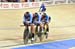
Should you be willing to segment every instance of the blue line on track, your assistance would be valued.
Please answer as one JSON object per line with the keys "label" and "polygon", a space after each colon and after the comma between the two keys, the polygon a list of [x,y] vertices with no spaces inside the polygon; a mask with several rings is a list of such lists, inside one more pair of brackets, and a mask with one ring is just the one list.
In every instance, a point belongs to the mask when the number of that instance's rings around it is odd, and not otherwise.
{"label": "blue line on track", "polygon": [[69,39],[71,40],[66,40],[60,41],[50,42],[42,44],[33,45],[29,46],[25,46],[13,48],[11,49],[68,49],[72,47],[75,47],[75,39]]}

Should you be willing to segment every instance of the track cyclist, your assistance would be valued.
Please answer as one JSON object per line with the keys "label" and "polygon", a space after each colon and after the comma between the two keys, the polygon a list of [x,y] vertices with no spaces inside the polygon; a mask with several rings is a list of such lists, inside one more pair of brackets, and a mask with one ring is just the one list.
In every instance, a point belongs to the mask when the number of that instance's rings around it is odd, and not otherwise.
{"label": "track cyclist", "polygon": [[[41,22],[44,26],[46,38],[48,38],[49,26],[50,25],[48,25],[51,19],[52,18],[45,13],[43,13],[41,18]],[[45,26],[46,26],[46,27],[45,28]]]}
{"label": "track cyclist", "polygon": [[[34,32],[31,31],[33,31],[32,27],[33,27],[32,21],[33,17],[33,14],[29,12],[25,12],[24,15],[23,19],[23,23],[25,27],[24,34],[24,38],[23,36],[25,42],[25,38],[26,40],[28,40],[28,38],[32,38],[30,39],[35,38],[33,36]],[[27,41],[24,43],[29,42]],[[28,34],[31,33],[30,35]],[[27,32],[26,33],[26,31],[27,31]],[[27,39],[26,38],[27,37]]]}

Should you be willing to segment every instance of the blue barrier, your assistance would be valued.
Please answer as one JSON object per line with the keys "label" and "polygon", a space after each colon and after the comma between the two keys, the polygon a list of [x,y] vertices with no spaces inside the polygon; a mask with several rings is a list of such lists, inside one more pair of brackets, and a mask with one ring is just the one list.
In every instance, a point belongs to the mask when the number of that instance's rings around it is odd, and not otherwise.
{"label": "blue barrier", "polygon": [[75,47],[75,39],[70,39],[70,40],[58,41],[45,43],[44,44],[40,44],[28,46],[19,47],[15,48],[11,48],[14,49],[68,49],[72,47]]}

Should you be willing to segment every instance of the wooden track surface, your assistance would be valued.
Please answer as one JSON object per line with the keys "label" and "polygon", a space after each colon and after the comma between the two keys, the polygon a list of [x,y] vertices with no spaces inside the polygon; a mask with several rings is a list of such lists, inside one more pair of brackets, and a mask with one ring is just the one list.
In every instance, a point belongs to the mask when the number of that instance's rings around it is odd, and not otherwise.
{"label": "wooden track surface", "polygon": [[[53,38],[51,39],[59,39],[71,37],[74,37],[75,33],[75,4],[73,5],[60,5],[47,7],[47,13],[50,15],[52,19],[50,25],[49,23],[50,26],[50,28],[49,39]],[[27,9],[13,10],[0,10],[0,40],[11,40],[19,38],[17,37],[22,38],[23,34],[24,27],[20,27],[21,24],[22,26],[22,21],[24,12],[29,11],[33,13],[38,11],[40,9],[36,8],[31,8],[33,9]]]}

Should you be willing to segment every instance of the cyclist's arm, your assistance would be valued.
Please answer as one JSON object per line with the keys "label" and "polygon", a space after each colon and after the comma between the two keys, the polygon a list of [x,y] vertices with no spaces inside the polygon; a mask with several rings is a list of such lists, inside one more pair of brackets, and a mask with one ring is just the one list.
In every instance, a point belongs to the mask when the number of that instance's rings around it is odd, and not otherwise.
{"label": "cyclist's arm", "polygon": [[46,18],[46,22],[49,23],[49,16],[47,14]]}
{"label": "cyclist's arm", "polygon": [[30,19],[29,23],[32,23],[32,20],[33,16],[30,12]]}

